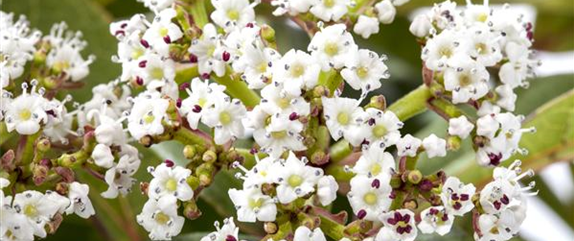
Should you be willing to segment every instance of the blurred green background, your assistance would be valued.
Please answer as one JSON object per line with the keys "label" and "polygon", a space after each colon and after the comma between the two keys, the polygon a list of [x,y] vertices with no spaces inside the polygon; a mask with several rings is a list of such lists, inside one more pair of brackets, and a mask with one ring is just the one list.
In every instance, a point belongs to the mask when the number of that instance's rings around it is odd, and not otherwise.
{"label": "blurred green background", "polygon": [[[48,34],[52,23],[66,21],[72,30],[81,30],[89,44],[83,55],[96,54],[97,60],[90,67],[90,76],[85,80],[87,87],[73,94],[77,101],[87,101],[91,95],[91,86],[112,80],[120,74],[120,65],[112,63],[110,59],[117,49],[117,41],[109,33],[108,24],[112,21],[128,18],[136,13],[148,13],[147,9],[134,0],[4,0],[1,4],[2,11],[26,15],[33,26]],[[60,229],[55,235],[49,236],[48,240],[147,240],[147,233],[135,222],[135,217],[140,211],[146,199],[136,188],[128,197],[109,200],[102,199],[98,194],[106,189],[106,185],[80,171],[78,178],[91,184],[91,198],[98,213],[96,217],[85,220],[72,216],[66,217]],[[408,29],[409,23],[407,16],[413,10],[422,6],[431,6],[434,1],[413,0],[398,9],[399,13],[394,23],[390,25],[381,25],[380,33],[367,40],[356,37],[359,46],[389,55],[390,80],[385,81],[377,94],[383,93],[390,103],[421,84],[421,73],[420,49]],[[524,158],[526,166],[540,170],[553,162],[569,160],[570,172],[574,172],[572,143],[574,136],[572,131],[574,102],[571,94],[556,107],[548,108],[544,119],[536,118],[532,119],[539,131],[536,138],[525,135],[522,145],[530,148],[530,154]],[[509,2],[530,4],[538,9],[535,27],[535,48],[542,51],[557,52],[574,51],[574,0],[524,0]],[[199,205],[204,215],[193,222],[188,220],[178,240],[199,240],[202,234],[214,230],[212,222],[234,214],[234,209],[227,196],[227,188],[240,186],[230,173],[219,173],[214,185],[202,193]],[[573,71],[566,75],[548,76],[531,80],[530,88],[518,91],[517,113],[528,115],[548,101],[574,88]],[[464,148],[443,158],[420,162],[424,171],[429,172],[444,167],[449,173],[462,175],[469,181],[483,183],[490,178],[490,170],[474,172],[469,143],[465,143]],[[292,27],[286,18],[274,18],[269,14],[272,10],[267,4],[256,7],[261,20],[273,26],[276,30],[280,51],[284,52],[291,48],[306,49],[309,39],[305,33]],[[542,178],[536,176],[537,186],[540,190],[539,196],[570,228],[574,227],[574,200],[564,201],[559,199]],[[173,143],[165,143],[150,150],[141,149],[145,156],[137,176],[138,180],[149,180],[151,176],[144,171],[146,166],[155,165],[165,158],[180,160],[181,146]],[[435,114],[427,112],[407,122],[403,133],[415,133],[420,137],[432,132],[444,135],[447,123]],[[458,219],[449,240],[472,240],[469,217]],[[335,205],[334,210],[348,209],[347,199],[342,196]],[[261,233],[259,225],[248,225],[241,228],[252,233]],[[432,240],[437,237],[420,235],[418,240]],[[556,151],[548,152],[549,148],[560,148]],[[494,4],[508,1],[490,1]]]}

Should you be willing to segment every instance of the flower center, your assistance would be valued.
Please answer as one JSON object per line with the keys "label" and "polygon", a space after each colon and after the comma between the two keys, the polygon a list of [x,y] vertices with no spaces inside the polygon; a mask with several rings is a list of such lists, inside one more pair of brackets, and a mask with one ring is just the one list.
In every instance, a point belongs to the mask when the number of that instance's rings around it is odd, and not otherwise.
{"label": "flower center", "polygon": [[271,136],[275,139],[281,139],[287,136],[287,132],[285,131],[274,131],[276,132],[271,132]]}
{"label": "flower center", "polygon": [[138,59],[140,57],[144,54],[144,50],[140,48],[136,48],[138,49],[134,49],[132,53],[132,59]]}
{"label": "flower center", "polygon": [[445,57],[449,58],[451,57],[453,53],[452,54],[452,49],[448,46],[442,46],[439,50],[439,56],[441,57]]}
{"label": "flower center", "polygon": [[61,61],[54,63],[54,64],[52,68],[57,72],[60,72],[65,70],[69,68],[70,67],[70,63],[67,61]]}
{"label": "flower center", "polygon": [[337,120],[339,124],[343,125],[347,125],[349,122],[349,116],[348,114],[344,112],[340,112],[337,116]]}
{"label": "flower center", "polygon": [[325,44],[324,51],[327,55],[332,56],[336,55],[337,54],[339,50],[337,44],[332,42],[330,42]]}
{"label": "flower center", "polygon": [[153,115],[147,114],[149,115],[146,115],[143,119],[143,120],[146,124],[150,124],[151,123],[155,120],[155,116]]}
{"label": "flower center", "polygon": [[25,121],[30,119],[31,117],[31,113],[29,109],[22,109],[21,111],[20,109],[19,116],[20,120]]}
{"label": "flower center", "polygon": [[231,9],[227,11],[227,17],[231,20],[238,20],[239,18],[239,13],[238,11],[234,9]]}
{"label": "flower center", "polygon": [[488,18],[488,14],[484,13],[480,13],[477,17],[476,20],[480,22],[486,22],[487,18]]}
{"label": "flower center", "polygon": [[152,78],[153,79],[157,79],[159,80],[163,78],[164,74],[163,69],[159,67],[157,67],[150,70],[150,75]]}
{"label": "flower center", "polygon": [[34,205],[29,204],[24,207],[24,214],[29,217],[33,217],[37,216],[38,212],[38,211]]}
{"label": "flower center", "polygon": [[290,186],[293,187],[297,187],[302,184],[303,180],[303,178],[301,176],[297,175],[294,174],[289,177],[287,181]]}
{"label": "flower center", "polygon": [[162,212],[158,212],[160,213],[155,214],[155,221],[160,224],[163,225],[170,221],[170,217]]}
{"label": "flower center", "polygon": [[366,67],[359,67],[356,71],[357,76],[362,79],[366,77],[367,77],[368,73],[368,68]]}
{"label": "flower center", "polygon": [[376,163],[371,166],[371,170],[370,171],[373,176],[377,176],[382,170],[382,168],[380,164]]}
{"label": "flower center", "polygon": [[284,109],[288,107],[289,107],[291,100],[288,98],[279,98],[277,101],[277,105],[282,109]]}
{"label": "flower center", "polygon": [[373,192],[367,192],[363,197],[364,202],[369,205],[375,205],[373,204],[377,203],[377,195]]}
{"label": "flower center", "polygon": [[461,74],[463,75],[460,75],[459,80],[459,84],[461,87],[465,87],[471,85],[472,83],[472,81],[469,75],[465,74]]}
{"label": "flower center", "polygon": [[219,119],[221,124],[226,125],[230,123],[231,123],[232,119],[231,115],[226,111],[224,111],[219,114]]}
{"label": "flower center", "polygon": [[161,27],[159,30],[159,35],[163,37],[167,36],[168,34],[168,29],[165,27]]}
{"label": "flower center", "polygon": [[267,71],[267,67],[268,67],[267,63],[264,62],[260,63],[258,66],[257,64],[256,70],[260,73],[265,73]]}
{"label": "flower center", "polygon": [[296,64],[292,66],[291,65],[290,72],[291,76],[294,77],[299,77],[303,75],[305,71],[305,67],[300,64]]}
{"label": "flower center", "polygon": [[171,178],[167,180],[165,184],[165,188],[169,191],[172,192],[176,190],[177,188],[177,181],[175,179]]}
{"label": "flower center", "polygon": [[204,98],[199,98],[198,100],[198,104],[200,107],[204,107],[204,106],[207,102],[208,101]]}
{"label": "flower center", "polygon": [[334,6],[335,4],[335,0],[324,0],[323,3],[324,6],[328,8],[330,8]]}
{"label": "flower center", "polygon": [[383,125],[377,125],[372,129],[372,133],[375,137],[379,138],[382,137],[386,135],[387,131],[386,127]]}
{"label": "flower center", "polygon": [[263,199],[260,198],[256,199],[249,198],[248,200],[248,204],[251,209],[260,208],[263,204]]}
{"label": "flower center", "polygon": [[475,46],[475,48],[479,54],[484,55],[488,54],[488,48],[486,44],[482,43],[477,43]]}

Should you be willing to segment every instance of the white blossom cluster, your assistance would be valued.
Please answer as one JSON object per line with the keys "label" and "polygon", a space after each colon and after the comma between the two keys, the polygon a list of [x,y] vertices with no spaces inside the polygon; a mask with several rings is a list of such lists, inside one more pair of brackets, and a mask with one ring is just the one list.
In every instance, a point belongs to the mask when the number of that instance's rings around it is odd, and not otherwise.
{"label": "white blossom cluster", "polygon": [[88,196],[89,186],[75,182],[70,183],[68,187],[67,194],[61,195],[54,191],[47,191],[44,193],[32,190],[28,190],[14,195],[15,196],[7,195],[2,190],[10,184],[9,180],[0,177],[0,240],[34,240],[34,237],[45,238],[47,234],[46,229],[51,230],[54,226],[58,226],[63,214],[75,214],[83,218],[88,218],[96,213]]}
{"label": "white blossom cluster", "polygon": [[[70,112],[66,106],[73,99],[56,100],[57,92],[85,77],[93,57],[83,58],[80,53],[86,46],[79,33],[67,32],[65,24],[55,24],[48,37],[29,29],[25,18],[13,22],[13,14],[1,13],[1,95],[0,116],[8,131],[61,145],[66,152],[58,158],[37,160],[43,142],[38,142],[30,168],[36,185],[45,181],[48,172],[60,175],[65,186],[44,193],[29,190],[7,196],[1,191],[1,240],[33,240],[35,236],[43,238],[58,225],[64,212],[86,218],[95,213],[88,196],[89,186],[74,181],[72,169],[80,166],[107,183],[108,189],[100,195],[108,199],[131,192],[142,159],[134,142],[148,146],[167,140],[187,141],[184,156],[191,161],[184,167],[170,160],[146,169],[153,177],[149,183],[139,185],[148,199],[137,219],[152,240],[169,240],[181,232],[186,217],[192,219],[198,192],[209,186],[217,171],[230,167],[242,170],[235,176],[244,181],[241,189],[229,189],[228,194],[236,209],[236,221],[281,226],[281,215],[291,215],[287,221],[296,224],[279,240],[324,241],[331,230],[321,229],[316,212],[326,212],[339,193],[345,194],[357,219],[348,225],[373,225],[372,231],[346,236],[339,240],[414,240],[419,233],[444,235],[450,232],[455,218],[473,212],[476,240],[507,240],[516,234],[525,216],[527,195],[535,195],[533,183],[523,187],[519,180],[533,175],[533,171],[521,172],[519,160],[507,168],[494,168],[494,180],[481,189],[442,172],[425,176],[413,167],[406,171],[405,165],[425,153],[428,158],[443,157],[465,138],[472,138],[478,163],[485,166],[497,166],[515,154],[527,152],[518,146],[522,133],[535,131],[522,128],[523,116],[513,114],[516,97],[513,89],[527,86],[526,78],[532,76],[536,61],[532,59],[532,27],[508,7],[494,11],[487,4],[480,6],[469,3],[463,10],[448,0],[436,5],[427,13],[416,17],[410,28],[423,44],[422,57],[426,71],[432,72],[432,78],[424,81],[428,88],[443,90],[437,97],[453,105],[466,103],[476,108],[476,121],[464,114],[448,115],[449,125],[446,138],[431,134],[421,139],[402,132],[404,115],[387,107],[382,95],[365,105],[364,99],[382,86],[381,80],[390,78],[385,56],[358,46],[348,29],[365,38],[379,31],[379,23],[388,24],[394,20],[396,8],[409,0],[386,0],[358,6],[351,0],[273,0],[274,15],[288,14],[295,19],[310,11],[313,21],[320,20],[306,50],[290,49],[283,54],[278,51],[271,26],[256,23],[254,7],[261,3],[244,0],[211,0],[210,22],[195,26],[190,15],[182,10],[192,5],[171,0],[139,0],[154,13],[151,20],[142,14],[110,24],[110,33],[118,39],[118,50],[112,61],[122,65],[122,73],[116,80],[94,87],[92,99],[82,104],[74,103]],[[239,240],[239,232],[232,215],[201,240]],[[422,211],[396,202],[401,192],[415,192],[414,201],[423,192],[430,206]],[[336,164],[329,149],[331,140],[346,147],[351,154]],[[254,139],[251,153],[239,155],[235,149],[236,139]],[[47,74],[35,80],[20,79],[26,66],[37,67]],[[345,86],[361,92],[359,99],[341,96]],[[345,164],[343,178],[325,171]],[[255,157],[253,165],[243,162],[245,156]],[[0,188],[8,187],[9,181],[0,177]],[[181,81],[182,72],[191,71],[191,77]],[[45,52],[45,58],[37,59],[37,52]],[[13,87],[19,80],[22,91]],[[278,231],[266,227],[269,235]]]}

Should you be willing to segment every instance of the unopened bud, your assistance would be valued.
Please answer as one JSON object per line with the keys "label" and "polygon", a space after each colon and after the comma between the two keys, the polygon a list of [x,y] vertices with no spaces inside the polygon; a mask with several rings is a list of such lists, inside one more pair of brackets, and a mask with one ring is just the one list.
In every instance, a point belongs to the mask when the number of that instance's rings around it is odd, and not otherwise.
{"label": "unopened bud", "polygon": [[329,90],[328,88],[322,85],[319,85],[313,88],[313,96],[316,97],[329,96],[330,91]]}
{"label": "unopened bud", "polygon": [[316,165],[321,166],[328,163],[329,161],[329,155],[322,151],[317,151],[313,153],[310,160],[311,162],[312,163]]}
{"label": "unopened bud", "polygon": [[186,145],[183,150],[183,154],[186,159],[193,159],[197,153],[197,151],[195,147],[191,145]]}
{"label": "unopened bud", "polygon": [[212,163],[216,161],[217,159],[217,155],[214,151],[210,150],[206,150],[208,151],[205,151],[202,157],[202,160],[205,162]]}
{"label": "unopened bud", "polygon": [[75,176],[73,170],[69,168],[65,167],[56,167],[55,170],[56,173],[61,176],[64,182],[72,183],[75,179]]}
{"label": "unopened bud", "polygon": [[194,176],[189,176],[186,180],[189,186],[194,190],[198,188],[200,184],[199,178],[198,178]]}
{"label": "unopened bud", "polygon": [[267,234],[275,234],[278,230],[277,224],[273,222],[265,222],[264,225],[264,229]]}
{"label": "unopened bud", "polygon": [[269,42],[274,42],[275,40],[275,33],[274,29],[270,26],[266,24],[265,23],[262,27],[261,25],[261,35],[263,38],[264,39]]}
{"label": "unopened bud", "polygon": [[263,183],[261,187],[262,193],[269,196],[275,196],[276,192],[275,187],[271,184],[267,183]]}
{"label": "unopened bud", "polygon": [[36,144],[37,151],[43,152],[47,152],[50,148],[51,147],[51,143],[50,143],[49,139],[45,138],[42,138],[38,140]]}
{"label": "unopened bud", "polygon": [[368,105],[369,107],[378,109],[384,111],[386,108],[386,98],[383,96],[385,95],[376,95],[378,96],[374,96],[370,99],[370,103]]}
{"label": "unopened bud", "polygon": [[58,182],[56,185],[55,190],[57,193],[63,196],[67,196],[69,188],[69,184],[65,182]]}
{"label": "unopened bud", "polygon": [[403,207],[410,210],[416,210],[418,208],[418,204],[416,200],[412,199],[411,200],[407,200],[403,203]]}
{"label": "unopened bud", "polygon": [[14,170],[15,169],[15,165],[14,161],[15,157],[15,152],[11,149],[10,149],[3,154],[0,160],[0,165],[1,169],[3,169],[9,172]]}
{"label": "unopened bud", "polygon": [[398,175],[394,175],[391,177],[390,184],[393,189],[399,188],[401,187],[403,183],[400,176]]}
{"label": "unopened bud", "polygon": [[185,217],[191,220],[194,220],[198,218],[202,215],[202,213],[197,206],[197,204],[193,200],[185,203],[184,210],[185,211],[183,213]]}
{"label": "unopened bud", "polygon": [[143,145],[143,146],[147,148],[148,147],[150,147],[153,143],[153,139],[150,135],[146,135],[141,138],[140,137],[139,143]]}
{"label": "unopened bud", "polygon": [[48,230],[47,230],[49,234],[53,234],[56,232],[63,220],[62,214],[58,213],[56,213],[50,220],[47,224],[48,228]]}
{"label": "unopened bud", "polygon": [[147,182],[141,182],[140,184],[140,188],[142,195],[148,196],[146,195],[148,195],[149,183]]}
{"label": "unopened bud", "polygon": [[459,149],[461,145],[461,141],[460,137],[456,136],[449,136],[447,139],[447,149],[450,150],[457,150]]}
{"label": "unopened bud", "polygon": [[38,186],[40,185],[46,180],[48,172],[48,167],[43,165],[34,165],[33,174],[33,180],[35,185]]}
{"label": "unopened bud", "polygon": [[413,184],[419,184],[423,177],[421,172],[418,170],[413,170],[408,173],[408,177],[407,178],[409,182]]}

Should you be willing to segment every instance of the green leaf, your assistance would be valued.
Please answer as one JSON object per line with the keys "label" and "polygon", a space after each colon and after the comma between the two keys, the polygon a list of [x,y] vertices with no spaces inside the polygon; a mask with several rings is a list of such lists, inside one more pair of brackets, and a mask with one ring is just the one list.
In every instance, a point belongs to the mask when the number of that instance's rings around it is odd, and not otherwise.
{"label": "green leaf", "polygon": [[51,26],[56,23],[64,21],[68,24],[70,30],[75,31],[82,31],[84,37],[83,39],[88,42],[88,46],[81,53],[85,58],[92,53],[96,56],[96,60],[90,66],[90,75],[82,81],[86,84],[81,90],[72,91],[76,101],[81,102],[87,101],[92,96],[91,89],[95,85],[115,79],[120,73],[121,66],[111,61],[111,56],[116,53],[117,40],[109,33],[109,23],[112,19],[107,12],[94,2],[87,0],[9,0],[3,1],[2,10],[8,12],[13,12],[18,15],[23,14],[27,17],[30,22],[32,28],[37,28],[45,35],[49,34]]}

